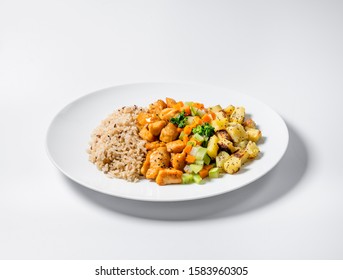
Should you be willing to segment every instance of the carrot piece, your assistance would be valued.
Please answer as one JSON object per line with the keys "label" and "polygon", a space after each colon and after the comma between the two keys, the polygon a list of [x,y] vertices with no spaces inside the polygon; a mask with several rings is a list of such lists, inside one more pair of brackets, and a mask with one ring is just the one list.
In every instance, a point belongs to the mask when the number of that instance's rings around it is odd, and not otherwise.
{"label": "carrot piece", "polygon": [[190,125],[186,125],[184,128],[184,131],[186,135],[187,135],[191,134],[192,130],[192,127]]}
{"label": "carrot piece", "polygon": [[207,123],[211,122],[212,119],[210,115],[209,114],[205,114],[202,118],[203,122],[207,122]]}
{"label": "carrot piece", "polygon": [[210,113],[212,117],[213,120],[216,119],[216,114],[215,113],[211,111]]}
{"label": "carrot piece", "polygon": [[203,123],[200,117],[199,116],[195,116],[194,119],[194,121],[193,121],[196,126],[199,125],[201,125]]}
{"label": "carrot piece", "polygon": [[188,152],[189,154],[192,149],[192,146],[190,145],[186,145],[186,146],[183,151],[184,152],[188,154]]}
{"label": "carrot piece", "polygon": [[204,104],[199,103],[195,102],[195,104],[194,102],[192,106],[198,108],[199,109],[203,109],[204,108]]}
{"label": "carrot piece", "polygon": [[185,115],[188,115],[186,116],[191,115],[191,113],[190,106],[185,106],[182,108],[185,112]]}
{"label": "carrot piece", "polygon": [[189,138],[186,134],[183,138],[184,145],[185,143],[186,145],[189,140]]}
{"label": "carrot piece", "polygon": [[194,163],[196,161],[196,157],[189,154],[188,154],[186,158],[186,162],[189,163]]}
{"label": "carrot piece", "polygon": [[199,171],[199,174],[201,178],[204,178],[208,176],[210,168],[211,170],[213,166],[214,165],[205,165],[202,170]]}
{"label": "carrot piece", "polygon": [[198,141],[192,136],[189,141],[195,143],[195,145],[199,145],[202,144]]}

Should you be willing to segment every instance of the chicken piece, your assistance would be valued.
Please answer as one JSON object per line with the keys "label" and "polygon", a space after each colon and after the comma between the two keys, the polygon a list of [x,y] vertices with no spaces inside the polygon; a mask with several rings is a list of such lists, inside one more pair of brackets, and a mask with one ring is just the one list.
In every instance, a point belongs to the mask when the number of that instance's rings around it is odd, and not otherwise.
{"label": "chicken piece", "polygon": [[185,147],[186,146],[182,140],[177,140],[170,142],[166,144],[167,150],[168,152],[175,153],[181,153]]}
{"label": "chicken piece", "polygon": [[156,179],[156,178],[158,174],[161,169],[162,168],[157,167],[155,168],[149,168],[146,173],[145,177],[148,179]]}
{"label": "chicken piece", "polygon": [[149,113],[153,113],[157,114],[161,111],[167,107],[167,105],[164,101],[159,99],[155,102],[149,105]]}
{"label": "chicken piece", "polygon": [[151,152],[150,159],[150,166],[146,173],[146,178],[151,179],[155,179],[158,174],[159,170],[164,168],[168,168],[170,163],[170,155],[167,151],[167,147],[160,147]]}
{"label": "chicken piece", "polygon": [[182,176],[183,172],[179,170],[171,169],[163,169],[161,170],[160,170],[156,178],[156,183],[161,186],[163,185],[172,184],[178,184],[182,183]]}
{"label": "chicken piece", "polygon": [[141,130],[139,133],[139,135],[141,138],[150,142],[152,142],[156,140],[154,135],[148,130],[148,125],[145,125]]}
{"label": "chicken piece", "polygon": [[164,147],[167,145],[163,142],[157,141],[153,142],[147,142],[145,146],[148,151],[150,151],[156,149],[160,147]]}
{"label": "chicken piece", "polygon": [[146,158],[141,168],[141,174],[145,176],[146,176],[146,174],[148,170],[150,167],[150,158],[152,151],[148,151],[147,156],[146,154]]}
{"label": "chicken piece", "polygon": [[167,143],[168,142],[174,141],[178,137],[179,133],[177,127],[171,123],[168,123],[168,125],[164,127],[161,131],[160,138],[158,138],[162,141]]}
{"label": "chicken piece", "polygon": [[166,121],[162,120],[159,121],[157,121],[150,124],[148,126],[149,131],[155,136],[158,136],[163,128],[167,125]]}
{"label": "chicken piece", "polygon": [[166,99],[166,103],[168,108],[172,108],[174,104],[175,105],[177,103],[174,99],[170,98],[167,97]]}
{"label": "chicken piece", "polygon": [[147,124],[155,122],[160,120],[161,119],[157,116],[159,115],[143,112],[142,112],[138,114],[137,119],[137,126],[141,129]]}
{"label": "chicken piece", "polygon": [[167,108],[163,109],[159,114],[159,116],[162,120],[166,120],[168,121],[172,118],[179,113],[179,111],[173,108]]}
{"label": "chicken piece", "polygon": [[171,164],[174,169],[179,170],[183,170],[186,164],[186,161],[185,161],[187,154],[184,152],[180,153],[178,153],[172,154],[171,160]]}

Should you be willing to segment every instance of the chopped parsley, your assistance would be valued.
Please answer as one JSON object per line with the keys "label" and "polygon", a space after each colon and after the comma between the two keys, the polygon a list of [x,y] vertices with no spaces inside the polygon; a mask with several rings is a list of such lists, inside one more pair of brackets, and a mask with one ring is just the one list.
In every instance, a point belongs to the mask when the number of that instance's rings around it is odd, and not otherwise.
{"label": "chopped parsley", "polygon": [[214,133],[215,129],[209,123],[205,123],[201,125],[199,125],[192,130],[193,134],[199,134],[203,136],[211,137]]}
{"label": "chopped parsley", "polygon": [[183,111],[175,117],[170,119],[170,122],[175,125],[179,127],[180,128],[182,128],[186,126],[187,121],[187,117],[185,115],[185,111]]}

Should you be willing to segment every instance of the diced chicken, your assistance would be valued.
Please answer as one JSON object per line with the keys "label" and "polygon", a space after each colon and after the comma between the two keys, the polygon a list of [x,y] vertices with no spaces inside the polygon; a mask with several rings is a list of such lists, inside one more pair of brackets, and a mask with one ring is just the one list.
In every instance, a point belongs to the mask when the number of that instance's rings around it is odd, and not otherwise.
{"label": "diced chicken", "polygon": [[151,153],[150,159],[151,167],[158,167],[165,168],[169,167],[170,157],[170,155],[166,147],[160,147],[158,148]]}
{"label": "diced chicken", "polygon": [[172,154],[171,160],[171,164],[173,168],[179,170],[183,170],[186,164],[186,158],[187,154],[183,152],[184,153],[178,153]]}
{"label": "diced chicken", "polygon": [[159,116],[162,120],[166,120],[168,121],[172,118],[179,113],[178,110],[177,110],[173,108],[167,108],[163,109],[159,114]]}
{"label": "diced chicken", "polygon": [[182,140],[177,140],[170,142],[166,144],[167,150],[168,152],[175,153],[181,153],[185,147],[186,146]]}
{"label": "diced chicken", "polygon": [[170,98],[167,97],[166,100],[167,107],[171,108],[171,107],[177,103],[174,99]]}
{"label": "diced chicken", "polygon": [[147,142],[145,146],[148,151],[150,151],[156,149],[160,147],[164,147],[167,145],[163,142],[157,141],[153,142]]}
{"label": "diced chicken", "polygon": [[152,142],[156,140],[154,135],[148,130],[148,125],[146,125],[140,130],[139,135],[141,138],[150,142]]}
{"label": "diced chicken", "polygon": [[138,114],[137,119],[137,124],[140,129],[144,127],[147,124],[155,122],[160,120],[161,119],[157,116],[159,115],[148,113],[142,112]]}
{"label": "diced chicken", "polygon": [[158,114],[160,112],[167,107],[167,105],[164,101],[159,99],[155,102],[149,105],[149,112],[152,113]]}
{"label": "diced chicken", "polygon": [[160,140],[167,143],[168,142],[174,141],[178,137],[179,133],[177,127],[171,123],[168,123],[168,125],[164,127],[161,131],[160,138]]}
{"label": "diced chicken", "polygon": [[146,174],[148,170],[150,167],[150,158],[152,151],[148,151],[147,155],[146,156],[145,160],[141,168],[141,174],[145,176],[146,176]]}
{"label": "diced chicken", "polygon": [[156,183],[162,186],[162,185],[173,184],[178,184],[182,183],[182,171],[173,169],[163,169],[159,171],[159,172],[156,179]]}
{"label": "diced chicken", "polygon": [[158,174],[161,169],[162,168],[157,167],[155,168],[149,168],[146,173],[145,177],[148,179],[156,179],[156,178]]}
{"label": "diced chicken", "polygon": [[157,121],[150,124],[148,126],[149,131],[155,136],[158,136],[163,128],[167,125],[166,121],[162,120],[159,121]]}
{"label": "diced chicken", "polygon": [[170,161],[170,155],[167,151],[166,147],[159,147],[151,153],[150,158],[150,166],[146,173],[146,178],[151,179],[155,179],[160,169],[167,168],[169,167]]}

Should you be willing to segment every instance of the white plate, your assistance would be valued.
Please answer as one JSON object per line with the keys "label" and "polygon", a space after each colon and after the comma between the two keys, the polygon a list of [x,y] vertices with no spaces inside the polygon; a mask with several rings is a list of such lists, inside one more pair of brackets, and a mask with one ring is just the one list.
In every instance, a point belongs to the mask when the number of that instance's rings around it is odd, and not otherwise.
{"label": "white plate", "polygon": [[[61,110],[53,120],[48,130],[47,137],[47,150],[51,159],[58,169],[71,179],[84,186],[97,191],[114,196],[138,200],[151,201],[177,201],[198,199],[217,195],[231,191],[244,186],[258,179],[272,169],[279,161],[285,153],[288,143],[288,130],[282,118],[268,106],[246,95],[221,88],[204,85],[156,83],[143,83],[118,86],[94,92],[76,100]],[[245,166],[235,175],[226,174],[221,178],[209,180],[205,184],[177,185],[159,186],[155,183],[147,180],[142,180],[137,183],[132,183],[119,179],[110,179],[96,168],[88,159],[87,150],[91,132],[98,124],[113,111],[119,107],[135,105],[146,106],[158,99],[162,99],[166,97],[171,97],[177,100],[188,101],[195,101],[204,103],[206,107],[218,104],[226,105],[231,104],[245,107],[247,112],[255,121],[263,133],[263,138],[260,144],[261,156],[257,159]]]}

